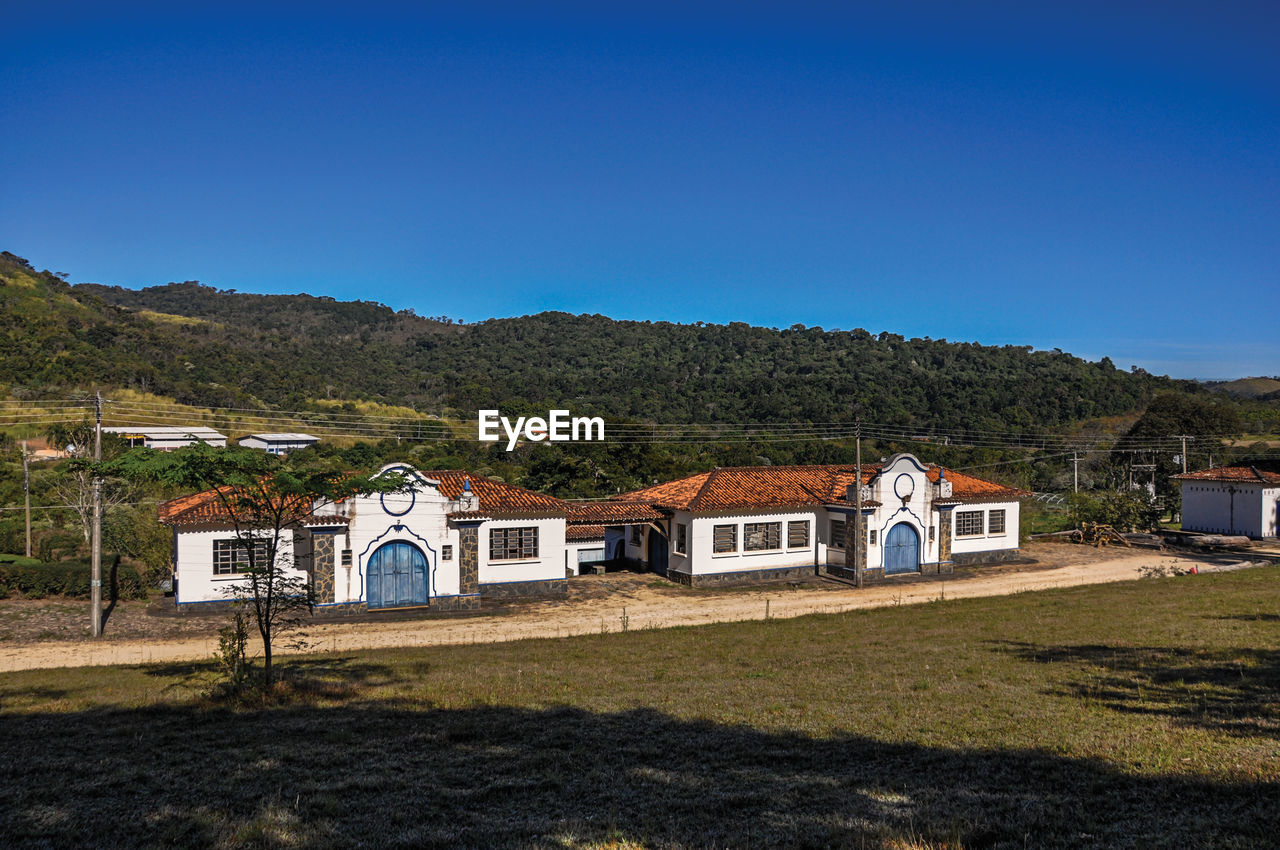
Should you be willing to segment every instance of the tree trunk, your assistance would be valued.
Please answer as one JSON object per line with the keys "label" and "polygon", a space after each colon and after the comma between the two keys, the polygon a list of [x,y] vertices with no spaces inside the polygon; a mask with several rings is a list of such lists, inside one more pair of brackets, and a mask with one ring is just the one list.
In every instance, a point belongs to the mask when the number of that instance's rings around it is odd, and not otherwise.
{"label": "tree trunk", "polygon": [[260,624],[260,633],[263,639],[264,647],[264,668],[263,673],[264,685],[267,689],[271,686],[273,678],[272,661],[272,643],[270,631],[270,627]]}

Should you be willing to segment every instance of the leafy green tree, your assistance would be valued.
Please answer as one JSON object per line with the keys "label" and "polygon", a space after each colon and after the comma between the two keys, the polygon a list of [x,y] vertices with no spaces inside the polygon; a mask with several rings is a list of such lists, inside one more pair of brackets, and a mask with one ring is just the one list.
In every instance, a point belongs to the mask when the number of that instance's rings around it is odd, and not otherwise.
{"label": "leafy green tree", "polygon": [[1070,513],[1075,525],[1080,526],[1087,522],[1109,525],[1121,532],[1149,531],[1158,523],[1160,511],[1145,489],[1129,491],[1105,491],[1090,493],[1074,493],[1069,498]]}
{"label": "leafy green tree", "polygon": [[104,466],[107,471],[127,479],[153,482],[174,487],[210,491],[223,521],[230,527],[247,561],[244,580],[231,590],[252,612],[264,649],[263,683],[269,687],[273,680],[273,649],[276,638],[298,625],[303,612],[310,613],[315,602],[309,567],[298,555],[291,539],[318,507],[362,494],[399,491],[409,485],[399,473],[374,476],[347,473],[334,464],[322,464],[311,454],[300,461],[240,447],[216,448],[200,443],[170,453],[136,448]]}

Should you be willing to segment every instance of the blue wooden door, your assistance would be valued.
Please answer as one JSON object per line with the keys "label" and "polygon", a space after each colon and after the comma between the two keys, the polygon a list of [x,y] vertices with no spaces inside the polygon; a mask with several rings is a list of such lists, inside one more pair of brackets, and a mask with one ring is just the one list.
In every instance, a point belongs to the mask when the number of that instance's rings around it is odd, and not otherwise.
{"label": "blue wooden door", "polygon": [[885,574],[919,572],[919,537],[915,529],[909,524],[904,522],[894,526],[885,536],[884,567]]}
{"label": "blue wooden door", "polygon": [[654,572],[665,576],[668,568],[668,552],[667,539],[655,529],[649,529],[649,559],[650,567]]}
{"label": "blue wooden door", "polygon": [[428,601],[427,560],[423,553],[415,546],[401,542],[392,542],[384,545],[375,551],[369,561],[366,573],[367,585],[367,604],[369,608],[382,608],[426,605]]}

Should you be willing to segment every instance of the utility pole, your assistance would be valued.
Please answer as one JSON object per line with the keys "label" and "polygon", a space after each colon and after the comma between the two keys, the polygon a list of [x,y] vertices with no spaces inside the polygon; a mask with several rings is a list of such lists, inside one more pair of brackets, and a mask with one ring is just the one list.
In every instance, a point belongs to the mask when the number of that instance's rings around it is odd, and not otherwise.
{"label": "utility pole", "polygon": [[30,493],[29,456],[25,439],[22,443],[23,485],[25,508],[25,554],[28,559],[32,556],[31,516]]}
{"label": "utility pole", "polygon": [[1194,438],[1189,435],[1178,435],[1182,443],[1181,463],[1182,467],[1182,473],[1186,474],[1188,470],[1187,455],[1187,441]]}
{"label": "utility pole", "polygon": [[1079,489],[1078,462],[1079,464],[1078,451],[1073,451],[1073,465],[1074,469],[1073,478],[1073,492],[1078,493]]}
{"label": "utility pole", "polygon": [[850,538],[853,542],[849,549],[853,554],[855,570],[855,583],[858,588],[863,587],[864,579],[864,573],[861,555],[863,547],[862,516],[862,480],[861,457],[861,425],[860,418],[856,421],[855,430],[856,450],[855,501],[855,512],[853,529]]}
{"label": "utility pole", "polygon": [[[94,638],[100,637],[102,632],[102,584],[101,543],[102,499],[102,479],[95,467],[93,482],[93,492],[91,552],[91,632]],[[101,462],[101,436],[102,400],[100,392],[95,392],[95,434],[94,457],[95,463]]]}

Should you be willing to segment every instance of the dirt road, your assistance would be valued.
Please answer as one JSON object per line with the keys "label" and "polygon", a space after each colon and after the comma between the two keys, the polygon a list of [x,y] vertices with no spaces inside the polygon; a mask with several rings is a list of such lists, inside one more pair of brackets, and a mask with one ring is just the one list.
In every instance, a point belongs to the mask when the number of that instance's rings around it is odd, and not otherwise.
{"label": "dirt road", "polygon": [[[601,591],[570,602],[552,601],[524,605],[502,615],[386,622],[323,622],[307,628],[310,651],[348,651],[362,649],[495,642],[621,631],[624,605],[629,629],[654,628],[760,619],[768,616],[785,617],[933,601],[944,595],[946,599],[990,596],[1051,588],[1137,579],[1141,567],[1157,564],[1167,567],[1213,569],[1207,561],[1138,551],[1104,555],[1102,560],[1020,571],[1008,571],[943,581],[914,581],[857,589],[830,586],[771,587],[735,592],[701,593],[661,587],[650,575],[600,577]],[[218,641],[211,635],[103,642],[59,641],[4,645],[0,650],[0,671],[60,667],[202,660],[210,658]]]}

